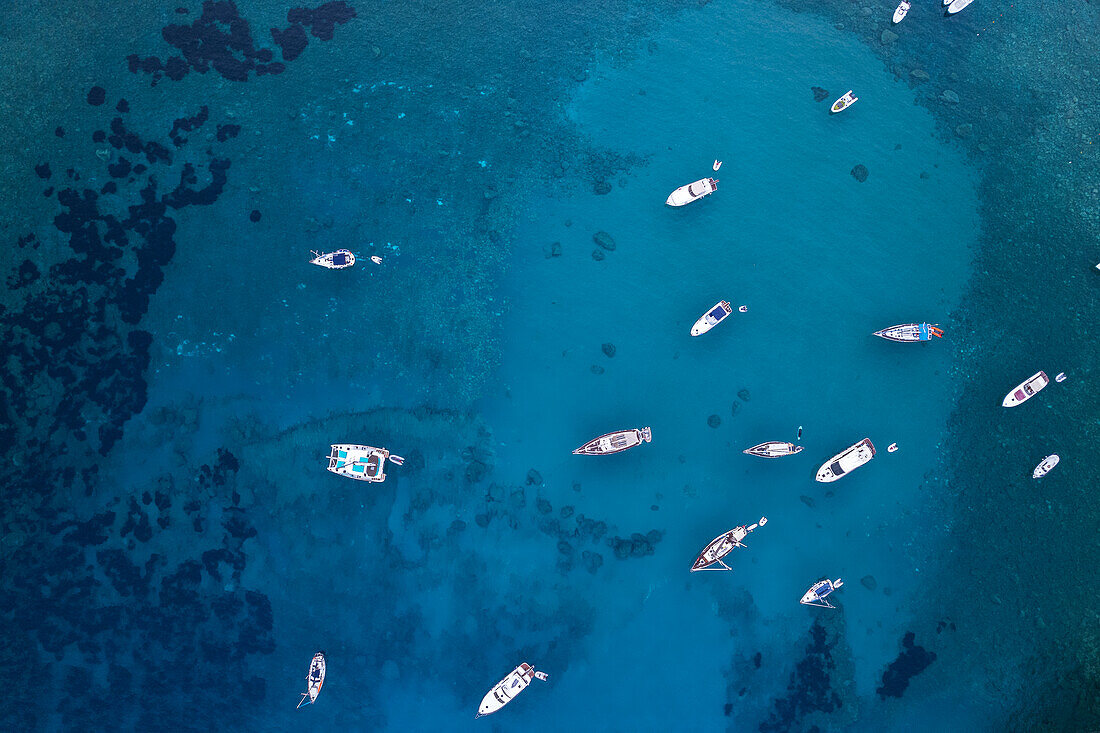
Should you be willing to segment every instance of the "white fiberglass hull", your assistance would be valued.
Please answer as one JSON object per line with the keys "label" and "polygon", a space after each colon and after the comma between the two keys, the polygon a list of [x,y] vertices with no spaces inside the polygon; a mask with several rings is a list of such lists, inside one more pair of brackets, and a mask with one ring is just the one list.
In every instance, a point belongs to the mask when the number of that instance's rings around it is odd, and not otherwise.
{"label": "white fiberglass hull", "polygon": [[910,2],[901,2],[894,12],[892,20],[893,24],[898,24],[905,18],[910,7]]}
{"label": "white fiberglass hull", "polygon": [[720,301],[700,317],[693,325],[691,329],[691,335],[694,337],[699,336],[707,332],[727,318],[732,312],[732,307],[728,301]]}
{"label": "white fiberglass hull", "polygon": [[875,455],[875,449],[869,438],[865,438],[827,461],[820,468],[815,477],[818,482],[832,482],[847,475],[852,471],[873,459]]}
{"label": "white fiberglass hull", "polygon": [[1053,469],[1060,462],[1060,458],[1057,454],[1053,454],[1046,457],[1033,471],[1033,478],[1037,479],[1043,477]]}
{"label": "white fiberglass hull", "polygon": [[1039,371],[1017,386],[1007,394],[1002,402],[1002,407],[1014,407],[1028,400],[1048,385],[1050,381],[1044,371]]}
{"label": "white fiberglass hull", "polygon": [[952,15],[957,13],[966,8],[974,0],[953,0],[947,7],[946,15]]}

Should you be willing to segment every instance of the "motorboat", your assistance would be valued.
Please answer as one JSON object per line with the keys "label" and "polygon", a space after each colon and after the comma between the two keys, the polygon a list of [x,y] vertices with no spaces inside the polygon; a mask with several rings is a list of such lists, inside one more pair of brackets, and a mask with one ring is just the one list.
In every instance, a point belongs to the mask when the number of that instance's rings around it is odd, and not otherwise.
{"label": "motorboat", "polygon": [[309,704],[314,704],[320,692],[325,680],[326,670],[326,662],[324,652],[322,651],[316,653],[312,659],[306,679],[307,683],[307,692],[301,693],[302,697],[296,709],[299,708],[308,701]]}
{"label": "motorboat", "polygon": [[732,313],[732,305],[727,301],[720,301],[700,317],[694,324],[691,329],[691,336],[698,336],[710,330]]}
{"label": "motorboat", "polygon": [[934,324],[922,323],[910,323],[892,326],[873,333],[874,336],[897,342],[911,342],[930,341],[934,338],[942,338],[944,331]]}
{"label": "motorboat", "polygon": [[1043,370],[1041,370],[1018,385],[1006,395],[1002,402],[1002,407],[1014,407],[1028,400],[1048,385],[1050,380]]}
{"label": "motorboat", "polygon": [[1033,478],[1037,479],[1043,477],[1053,469],[1060,462],[1060,457],[1055,453],[1044,458],[1042,462],[1033,470]]}
{"label": "motorboat", "polygon": [[859,98],[854,95],[852,90],[850,90],[834,102],[830,110],[834,114],[846,109],[856,102]]}
{"label": "motorboat", "polygon": [[652,437],[650,427],[645,427],[641,429],[631,429],[609,433],[598,437],[586,443],[572,452],[577,455],[604,455],[618,453],[637,446],[645,442],[651,442]]}
{"label": "motorboat", "polygon": [[954,0],[947,4],[947,9],[945,15],[952,15],[957,13],[966,8],[974,0]]}
{"label": "motorboat", "polygon": [[712,178],[704,178],[676,189],[670,194],[666,200],[667,205],[679,207],[695,201],[716,191],[719,181]]}
{"label": "motorboat", "polygon": [[324,253],[317,251],[311,251],[313,258],[309,263],[330,269],[344,269],[355,265],[355,256],[350,250],[344,249],[339,249],[332,252]]}
{"label": "motorboat", "polygon": [[383,482],[386,478],[384,470],[387,459],[396,465],[402,465],[405,459],[400,456],[392,455],[387,449],[355,444],[332,444],[329,459],[328,470],[338,475],[358,480],[373,482]]}
{"label": "motorboat", "polygon": [[898,24],[905,18],[911,6],[910,2],[907,0],[902,0],[895,10],[892,19],[893,24]]}
{"label": "motorboat", "polygon": [[826,597],[843,585],[843,581],[839,578],[834,581],[827,578],[814,584],[802,597],[800,601],[800,604],[820,607],[835,608],[827,599]]}
{"label": "motorboat", "polygon": [[[748,526],[742,525],[726,532],[712,540],[700,553],[694,562],[690,572],[705,570],[733,570],[721,560],[737,547],[746,548],[742,541],[748,534],[767,523],[767,517],[761,517],[758,522]],[[716,564],[721,565],[721,568],[711,567]]]}
{"label": "motorboat", "polygon": [[875,457],[875,448],[869,438],[865,438],[828,460],[820,467],[816,475],[816,480],[820,482],[831,482],[835,481],[868,462]]}
{"label": "motorboat", "polygon": [[527,662],[521,664],[489,691],[483,698],[474,719],[496,712],[510,702],[536,678],[546,682],[549,678],[546,673],[534,670]]}
{"label": "motorboat", "polygon": [[778,458],[793,455],[803,450],[803,446],[797,446],[790,442],[776,441],[769,441],[754,446],[741,452],[745,454],[766,458]]}

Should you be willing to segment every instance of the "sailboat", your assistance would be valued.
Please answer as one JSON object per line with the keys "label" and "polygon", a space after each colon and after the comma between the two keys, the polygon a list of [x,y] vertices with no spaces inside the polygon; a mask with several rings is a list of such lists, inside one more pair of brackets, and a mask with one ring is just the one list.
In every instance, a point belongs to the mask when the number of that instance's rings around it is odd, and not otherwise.
{"label": "sailboat", "polygon": [[329,253],[323,253],[319,251],[311,251],[313,258],[310,263],[329,269],[344,269],[353,266],[355,262],[355,256],[350,250],[344,249],[339,249]]}
{"label": "sailboat", "polygon": [[803,596],[800,601],[800,604],[821,607],[836,608],[828,602],[827,596],[843,585],[843,581],[839,578],[833,581],[826,578],[814,584]]}
{"label": "sailboat", "polygon": [[[691,568],[691,572],[706,570],[733,570],[721,560],[737,547],[747,547],[742,542],[746,536],[757,528],[765,525],[768,521],[766,517],[761,517],[757,523],[748,526],[742,525],[726,532],[712,540],[700,553]],[[711,567],[716,564],[721,565],[721,568]]]}
{"label": "sailboat", "polygon": [[405,459],[400,456],[392,455],[387,449],[355,444],[332,444],[330,454],[327,458],[329,462],[327,470],[341,476],[371,482],[383,482],[386,477],[384,471],[386,460],[399,466],[403,464]]}
{"label": "sailboat", "polygon": [[578,455],[606,455],[621,452],[640,445],[644,442],[651,442],[652,438],[650,426],[639,429],[631,429],[613,432],[594,438],[571,452]]}
{"label": "sailboat", "polygon": [[307,684],[307,692],[301,693],[302,697],[296,709],[301,707],[308,700],[309,704],[314,704],[320,692],[325,680],[326,670],[326,662],[324,652],[320,651],[315,654],[311,661],[309,671],[306,678]]}
{"label": "sailboat", "polygon": [[923,323],[909,323],[896,325],[874,332],[873,335],[896,342],[912,342],[931,341],[933,337],[942,339],[944,331],[935,324]]}
{"label": "sailboat", "polygon": [[775,458],[793,455],[803,450],[803,446],[797,446],[789,442],[779,441],[767,441],[742,451],[745,454],[766,458]]}
{"label": "sailboat", "polygon": [[522,663],[488,692],[483,698],[474,719],[496,712],[510,702],[536,678],[543,681],[549,681],[546,673],[534,670],[527,662]]}

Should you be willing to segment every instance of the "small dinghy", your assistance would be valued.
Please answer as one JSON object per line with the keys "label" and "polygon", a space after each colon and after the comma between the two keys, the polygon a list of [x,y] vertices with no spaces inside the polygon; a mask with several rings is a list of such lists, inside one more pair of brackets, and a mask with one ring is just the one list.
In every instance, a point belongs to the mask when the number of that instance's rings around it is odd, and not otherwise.
{"label": "small dinghy", "polygon": [[598,437],[590,441],[572,452],[577,455],[606,455],[621,452],[637,446],[645,442],[651,442],[651,427],[645,427],[641,429],[631,429],[609,433]]}
{"label": "small dinghy", "polygon": [[834,114],[844,110],[848,108],[858,100],[858,97],[854,96],[853,91],[849,90],[846,94],[836,100],[832,106],[830,111]]}
{"label": "small dinghy", "polygon": [[875,457],[875,449],[870,439],[866,438],[826,461],[820,468],[816,475],[816,480],[820,482],[831,482],[835,481],[868,462]]}
{"label": "small dinghy", "polygon": [[475,719],[496,712],[510,702],[536,678],[548,682],[548,676],[545,672],[535,671],[528,663],[522,663],[506,677],[491,689],[482,699]]}
{"label": "small dinghy", "polygon": [[386,477],[384,471],[387,459],[396,465],[403,465],[404,457],[393,455],[386,449],[354,444],[333,444],[330,451],[328,470],[338,475],[370,482],[383,482]]}
{"label": "small dinghy", "polygon": [[340,249],[333,252],[327,253],[323,253],[316,251],[310,251],[315,256],[309,261],[313,264],[330,269],[344,269],[353,266],[355,262],[355,256],[350,250],[344,249]]}
{"label": "small dinghy", "polygon": [[1060,457],[1055,453],[1044,458],[1042,462],[1034,469],[1032,475],[1034,479],[1041,478],[1051,471],[1060,462]]}
{"label": "small dinghy", "polygon": [[743,451],[743,453],[764,458],[778,458],[793,455],[803,450],[803,446],[796,446],[790,442],[776,441],[769,441],[754,446],[748,449]]}
{"label": "small dinghy", "polygon": [[900,23],[906,16],[911,6],[910,2],[906,0],[902,0],[894,12],[892,22],[896,24]]}
{"label": "small dinghy", "polygon": [[301,705],[306,703],[307,699],[309,704],[314,704],[320,692],[325,680],[326,670],[326,662],[323,650],[315,654],[312,659],[306,679],[307,683],[307,693],[302,693],[302,697],[296,709],[301,707]]}
{"label": "small dinghy", "polygon": [[710,330],[732,313],[732,307],[728,301],[721,301],[701,316],[694,324],[691,329],[691,336],[698,336]]}
{"label": "small dinghy", "polygon": [[934,338],[942,338],[944,331],[934,324],[922,323],[910,323],[892,326],[873,333],[874,336],[897,342],[913,342],[930,341]]}
{"label": "small dinghy", "polygon": [[803,596],[800,601],[800,604],[821,607],[836,608],[828,602],[826,597],[843,585],[843,581],[839,577],[835,582],[827,578],[814,584]]}
{"label": "small dinghy", "polygon": [[1040,370],[1016,387],[1006,395],[1002,403],[1002,407],[1014,407],[1028,400],[1048,385],[1050,381],[1044,371]]}
{"label": "small dinghy", "polygon": [[[732,569],[721,560],[734,549],[747,547],[742,542],[748,534],[767,523],[767,517],[761,517],[758,523],[746,526],[739,526],[717,537],[708,544],[698,556],[691,568],[691,572],[706,570],[720,570],[731,571]],[[716,564],[721,565],[721,568],[711,567]]]}
{"label": "small dinghy", "polygon": [[949,3],[945,2],[947,9],[944,15],[949,16],[958,13],[967,7],[974,0],[954,0]]}
{"label": "small dinghy", "polygon": [[704,178],[690,184],[677,188],[670,194],[666,200],[667,205],[679,207],[695,201],[716,191],[719,181],[712,178]]}

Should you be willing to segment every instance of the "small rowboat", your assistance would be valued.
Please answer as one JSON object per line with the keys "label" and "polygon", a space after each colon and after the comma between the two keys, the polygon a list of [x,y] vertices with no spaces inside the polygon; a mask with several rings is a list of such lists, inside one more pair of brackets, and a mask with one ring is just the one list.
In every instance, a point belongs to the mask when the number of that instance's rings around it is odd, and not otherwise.
{"label": "small rowboat", "polygon": [[764,458],[775,458],[793,455],[803,450],[803,446],[797,446],[789,442],[775,441],[769,441],[754,446],[742,452],[745,454],[752,455]]}
{"label": "small rowboat", "polygon": [[716,191],[719,181],[712,178],[704,178],[676,189],[670,194],[666,200],[666,204],[672,206],[679,207],[695,201]]}
{"label": "small rowboat", "polygon": [[839,578],[833,582],[827,578],[814,584],[803,596],[800,601],[801,604],[820,607],[835,608],[825,598],[843,585],[843,581]]}
{"label": "small rowboat", "polygon": [[691,331],[692,336],[698,336],[710,330],[732,313],[732,307],[728,301],[721,301],[714,306],[700,317],[692,326]]}
{"label": "small rowboat", "polygon": [[844,110],[848,108],[858,100],[858,97],[854,96],[853,91],[849,90],[846,94],[836,100],[832,106],[830,111],[834,114]]}
{"label": "small rowboat", "polygon": [[475,719],[496,712],[510,702],[536,678],[548,682],[548,676],[545,672],[536,671],[526,662],[521,664],[487,693],[481,702]]}
{"label": "small rowboat", "polygon": [[621,452],[637,446],[645,442],[651,442],[652,437],[650,427],[645,427],[641,429],[631,429],[605,434],[590,441],[572,452],[577,455],[606,455]]}
{"label": "small rowboat", "polygon": [[1002,402],[1002,407],[1014,407],[1028,400],[1048,385],[1050,381],[1044,371],[1041,370],[1018,385],[1006,395]]}
{"label": "small rowboat", "polygon": [[875,449],[870,439],[866,438],[826,461],[820,468],[816,475],[816,480],[820,482],[831,482],[835,481],[868,462],[875,457]]}
{"label": "small rowboat", "polygon": [[884,339],[899,342],[910,342],[931,341],[933,337],[942,338],[944,331],[934,324],[922,323],[911,323],[892,326],[873,333],[874,335]]}
{"label": "small rowboat", "polygon": [[333,252],[327,253],[323,253],[316,251],[311,251],[314,257],[309,261],[313,264],[330,269],[344,269],[353,266],[355,262],[355,256],[350,250],[344,249],[340,249]]}
{"label": "small rowboat", "polygon": [[328,459],[329,463],[327,470],[341,476],[371,482],[383,482],[386,477],[384,471],[387,459],[396,465],[402,465],[405,459],[400,456],[392,455],[387,449],[355,444],[333,444]]}
{"label": "small rowboat", "polygon": [[1060,462],[1060,457],[1055,453],[1044,458],[1042,462],[1033,470],[1033,478],[1037,479],[1043,477],[1053,469]]}
{"label": "small rowboat", "polygon": [[906,16],[911,6],[910,2],[906,0],[902,0],[894,12],[892,22],[896,24],[900,23]]}
{"label": "small rowboat", "polygon": [[307,683],[307,692],[302,694],[302,698],[296,709],[301,707],[308,700],[309,704],[314,704],[320,692],[325,680],[326,670],[326,662],[323,650],[315,654],[312,659],[306,679]]}
{"label": "small rowboat", "polygon": [[974,0],[954,0],[950,2],[945,2],[947,9],[945,15],[949,16],[957,13],[966,8]]}
{"label": "small rowboat", "polygon": [[[742,542],[748,534],[767,523],[767,517],[761,517],[758,523],[746,526],[739,526],[717,537],[708,544],[698,556],[691,568],[691,572],[706,570],[733,570],[721,560],[737,547],[747,547]],[[721,568],[710,567],[717,563]]]}

